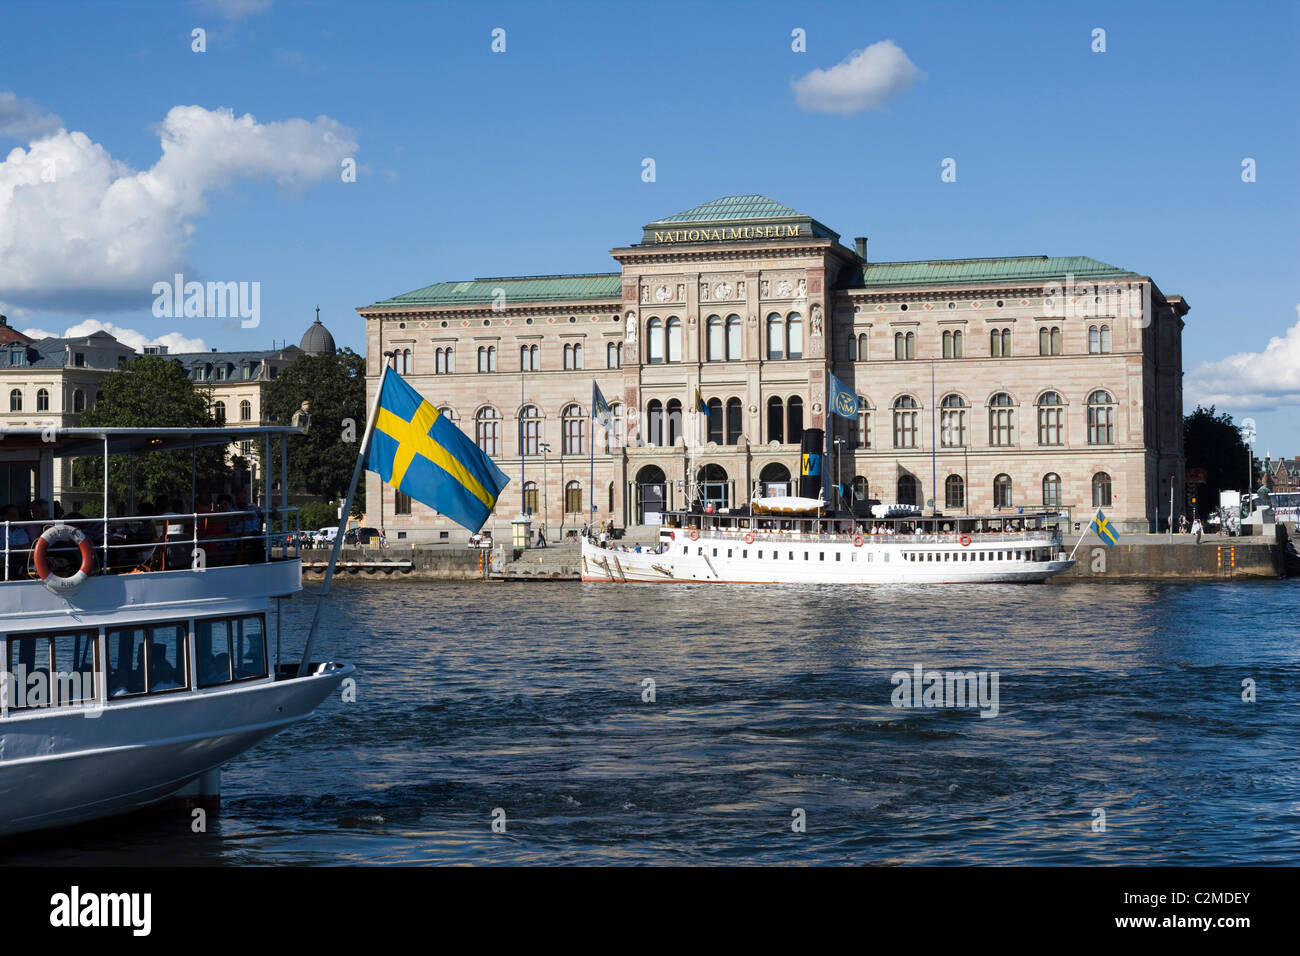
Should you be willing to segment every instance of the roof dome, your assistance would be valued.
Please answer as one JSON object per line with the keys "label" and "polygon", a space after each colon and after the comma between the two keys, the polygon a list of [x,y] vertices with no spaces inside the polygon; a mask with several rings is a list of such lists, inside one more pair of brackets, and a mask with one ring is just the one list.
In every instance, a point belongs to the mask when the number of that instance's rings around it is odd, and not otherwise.
{"label": "roof dome", "polygon": [[336,353],[336,346],[332,335],[322,323],[319,317],[319,308],[317,308],[315,321],[304,334],[300,343],[300,347],[304,352],[314,355]]}

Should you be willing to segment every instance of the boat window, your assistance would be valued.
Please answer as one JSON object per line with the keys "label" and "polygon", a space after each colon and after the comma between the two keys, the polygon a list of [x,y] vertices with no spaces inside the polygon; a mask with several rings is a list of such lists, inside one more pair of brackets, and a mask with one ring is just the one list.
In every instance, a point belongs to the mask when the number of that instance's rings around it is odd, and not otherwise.
{"label": "boat window", "polygon": [[727,558],[731,558],[733,554],[733,549],[728,549],[727,552]]}
{"label": "boat window", "polygon": [[841,555],[839,551],[835,552],[835,558],[836,562],[841,560]]}
{"label": "boat window", "polygon": [[789,552],[789,560],[794,560],[795,556],[795,552]]}
{"label": "boat window", "polygon": [[819,552],[819,561],[824,561],[824,552]]}
{"label": "boat window", "polygon": [[157,692],[188,688],[188,662],[186,652],[186,627],[182,622],[111,629],[107,631],[109,663],[109,679],[108,694],[110,698]]}
{"label": "boat window", "polygon": [[746,558],[746,560],[748,556],[748,552],[747,549],[743,549],[742,552],[742,558]]}
{"label": "boat window", "polygon": [[199,687],[208,687],[230,682],[268,676],[264,622],[262,615],[249,615],[233,618],[210,619],[195,621],[195,640]]}
{"label": "boat window", "polygon": [[6,649],[8,706],[12,710],[75,704],[95,700],[95,648],[98,632],[93,629],[35,636],[9,638]]}

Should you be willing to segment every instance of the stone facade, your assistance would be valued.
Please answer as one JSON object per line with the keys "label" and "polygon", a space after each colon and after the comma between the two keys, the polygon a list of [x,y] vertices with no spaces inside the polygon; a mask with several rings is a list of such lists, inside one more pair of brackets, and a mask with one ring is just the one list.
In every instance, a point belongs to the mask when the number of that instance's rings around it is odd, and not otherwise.
{"label": "stone facade", "polygon": [[[525,505],[551,537],[584,523],[594,497],[595,518],[623,526],[653,519],[659,508],[684,505],[692,474],[718,507],[742,505],[755,493],[797,493],[801,429],[826,427],[828,371],[859,396],[859,420],[833,416],[828,471],[846,487],[845,503],[935,500],[939,511],[981,513],[1053,506],[1085,524],[1098,504],[1126,531],[1164,527],[1172,479],[1176,510],[1183,500],[1181,341],[1183,299],[1162,294],[1150,278],[1083,257],[869,263],[864,239],[850,250],[822,223],[761,197],[729,197],[645,226],[641,243],[611,250],[620,272],[593,276],[522,277],[440,283],[357,310],[366,320],[369,395],[386,361],[488,450],[512,479],[495,508],[498,536]],[[455,540],[465,534],[419,503],[410,503],[369,474],[367,523],[384,527],[390,540]],[[594,496],[589,455],[593,379],[617,412],[613,430],[595,425]],[[697,395],[711,408],[708,417],[695,414]]]}

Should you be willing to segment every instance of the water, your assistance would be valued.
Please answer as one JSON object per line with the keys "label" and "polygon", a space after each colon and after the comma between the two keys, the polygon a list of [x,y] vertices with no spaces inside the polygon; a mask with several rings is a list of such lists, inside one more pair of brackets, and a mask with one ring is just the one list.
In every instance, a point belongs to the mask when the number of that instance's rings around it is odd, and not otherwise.
{"label": "water", "polygon": [[[1300,717],[1295,583],[844,588],[673,585],[622,587],[565,583],[493,584],[341,583],[321,653],[358,665],[357,702],[330,699],[313,718],[251,751],[226,769],[222,810],[202,837],[191,833],[186,813],[158,811],[7,846],[6,862],[231,864],[464,863],[1295,864],[1300,861]],[[894,708],[890,675],[914,666],[999,672],[999,714],[990,720],[975,710]],[[286,658],[311,615],[305,597],[285,606]],[[493,809],[505,810],[506,833],[491,832]],[[1257,703],[1241,701],[1246,677],[1256,682]],[[655,681],[655,703],[642,702],[645,678]],[[805,813],[806,833],[791,831],[797,808]],[[1105,810],[1105,832],[1093,832],[1096,808]]]}

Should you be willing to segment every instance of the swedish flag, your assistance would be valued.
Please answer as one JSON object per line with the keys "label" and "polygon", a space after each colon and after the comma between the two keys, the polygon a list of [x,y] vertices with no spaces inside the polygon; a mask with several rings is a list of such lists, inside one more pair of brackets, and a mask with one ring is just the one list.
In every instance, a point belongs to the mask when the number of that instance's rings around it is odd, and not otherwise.
{"label": "swedish flag", "polygon": [[499,495],[510,479],[448,418],[426,401],[391,368],[383,378],[369,450],[368,467],[390,485],[476,533],[492,512]]}
{"label": "swedish flag", "polygon": [[1119,536],[1117,532],[1111,527],[1108,520],[1099,508],[1090,525],[1090,530],[1095,532],[1108,546],[1113,546],[1118,542]]}

